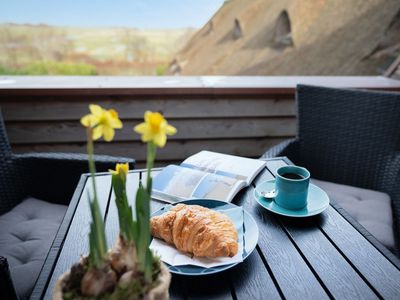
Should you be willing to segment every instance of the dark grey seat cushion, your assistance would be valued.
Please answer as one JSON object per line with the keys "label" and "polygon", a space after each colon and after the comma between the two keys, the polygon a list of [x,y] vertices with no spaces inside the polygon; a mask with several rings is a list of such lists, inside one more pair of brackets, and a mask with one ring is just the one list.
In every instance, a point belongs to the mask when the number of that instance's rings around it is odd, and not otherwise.
{"label": "dark grey seat cushion", "polygon": [[0,216],[0,254],[8,259],[11,275],[18,294],[21,299],[28,299],[31,293],[39,273],[66,211],[67,206],[50,203],[32,198],[28,198],[5,214]]}
{"label": "dark grey seat cushion", "polygon": [[359,223],[380,241],[384,245],[391,250],[395,248],[395,244],[393,226],[393,217],[390,197],[385,193],[372,190],[366,189],[324,181],[312,179],[312,183],[320,187],[327,192],[331,200],[337,203],[342,207]]}

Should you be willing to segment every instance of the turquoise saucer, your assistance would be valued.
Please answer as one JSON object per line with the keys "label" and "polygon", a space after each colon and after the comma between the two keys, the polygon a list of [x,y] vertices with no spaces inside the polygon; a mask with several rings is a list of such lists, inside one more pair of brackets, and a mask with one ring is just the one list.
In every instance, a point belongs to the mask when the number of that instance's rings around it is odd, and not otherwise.
{"label": "turquoise saucer", "polygon": [[271,179],[273,180],[265,181],[258,185],[254,191],[254,196],[256,200],[261,206],[270,211],[280,215],[292,217],[307,217],[316,215],[324,211],[328,207],[330,202],[328,195],[320,188],[310,183],[309,188],[307,201],[307,205],[305,208],[298,210],[292,210],[286,209],[276,204],[273,200],[269,200],[261,196],[260,193],[262,191],[272,191],[275,187],[275,179]]}

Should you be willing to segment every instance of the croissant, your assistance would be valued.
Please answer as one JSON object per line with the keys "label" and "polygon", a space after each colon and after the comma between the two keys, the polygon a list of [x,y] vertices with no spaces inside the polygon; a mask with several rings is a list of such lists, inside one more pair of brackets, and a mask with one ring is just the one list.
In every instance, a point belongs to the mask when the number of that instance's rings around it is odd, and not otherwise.
{"label": "croissant", "polygon": [[153,236],[162,239],[168,243],[173,245],[179,250],[183,252],[189,253],[197,257],[220,257],[227,256],[231,257],[237,254],[238,250],[238,236],[235,228],[231,220],[225,215],[219,212],[197,205],[192,205],[178,204],[169,211],[159,216],[151,217],[151,231]]}

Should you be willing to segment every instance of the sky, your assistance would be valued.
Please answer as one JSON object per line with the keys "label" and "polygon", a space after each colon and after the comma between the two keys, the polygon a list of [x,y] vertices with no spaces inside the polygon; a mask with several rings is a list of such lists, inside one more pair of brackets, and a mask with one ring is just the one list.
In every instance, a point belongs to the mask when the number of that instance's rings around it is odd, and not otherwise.
{"label": "sky", "polygon": [[162,28],[167,29],[192,27],[199,28],[203,26],[222,5],[225,0],[0,0],[0,23],[22,23],[37,24],[41,23],[58,26],[91,27],[117,27],[121,26],[147,29],[156,28]]}

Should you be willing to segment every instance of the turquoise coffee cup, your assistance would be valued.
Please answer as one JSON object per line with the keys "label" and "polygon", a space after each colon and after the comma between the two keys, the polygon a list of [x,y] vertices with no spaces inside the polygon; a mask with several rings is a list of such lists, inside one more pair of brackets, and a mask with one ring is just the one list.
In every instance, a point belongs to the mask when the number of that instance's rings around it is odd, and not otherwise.
{"label": "turquoise coffee cup", "polygon": [[285,166],[281,167],[277,170],[277,174],[275,182],[275,190],[276,194],[275,199],[276,204],[284,208],[292,210],[298,210],[304,208],[307,204],[307,200],[310,176],[310,172],[306,169],[302,167],[296,166]]}

